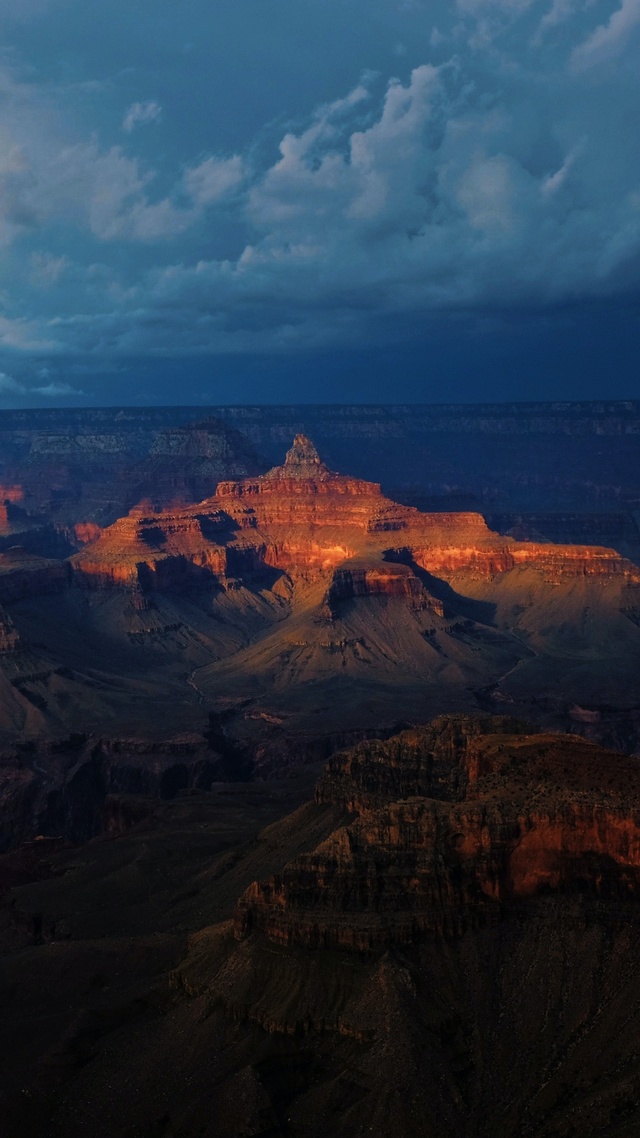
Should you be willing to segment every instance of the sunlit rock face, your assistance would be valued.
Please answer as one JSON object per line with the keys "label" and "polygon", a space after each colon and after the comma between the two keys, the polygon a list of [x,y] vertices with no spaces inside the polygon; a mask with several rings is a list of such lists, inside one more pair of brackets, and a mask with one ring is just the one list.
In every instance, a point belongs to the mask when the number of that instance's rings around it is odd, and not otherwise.
{"label": "sunlit rock face", "polygon": [[0,534],[11,532],[12,524],[16,514],[16,505],[22,502],[24,497],[24,491],[22,486],[18,484],[9,485],[5,485],[0,484]]}
{"label": "sunlit rock face", "polygon": [[[313,443],[303,435],[297,435],[284,464],[274,468],[262,477],[235,482],[220,482],[215,497],[242,528],[302,530],[307,527],[335,528],[366,533],[378,510],[387,504],[381,493],[379,484],[352,478],[330,471],[321,460]],[[398,507],[401,516],[404,508]]]}
{"label": "sunlit rock face", "polygon": [[[321,460],[313,443],[303,435],[297,435],[284,463],[259,478],[220,482],[214,496],[192,507],[154,512],[150,505],[137,506],[127,518],[121,519],[73,560],[76,577],[89,583],[168,586],[189,576],[188,564],[213,575],[221,585],[226,577],[235,577],[233,553],[254,571],[259,564],[284,571],[292,577],[313,581],[353,558],[368,558],[373,562],[410,560],[430,574],[453,574],[461,571],[488,578],[519,567],[536,568],[551,582],[578,576],[618,576],[633,582],[640,580],[638,570],[613,550],[582,546],[559,546],[518,542],[491,532],[479,513],[426,514],[384,498],[379,485],[332,472]],[[401,572],[377,569],[370,581],[377,580],[374,591],[385,592],[381,582],[386,579],[391,592],[400,587]]]}

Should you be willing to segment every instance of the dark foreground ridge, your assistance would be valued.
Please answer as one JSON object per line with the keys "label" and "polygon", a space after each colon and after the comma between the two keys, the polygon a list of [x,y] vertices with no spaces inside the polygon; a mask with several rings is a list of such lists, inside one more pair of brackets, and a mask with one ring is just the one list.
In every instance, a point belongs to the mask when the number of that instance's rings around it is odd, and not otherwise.
{"label": "dark foreground ridge", "polygon": [[55,841],[34,842],[0,859],[4,885],[0,1126],[6,1138],[144,1138],[347,1138],[355,1134],[375,1138],[568,1138],[575,1135],[634,1138],[640,1126],[640,771],[639,761],[576,738],[537,732],[507,717],[456,716],[334,754],[321,775],[311,802],[303,782],[227,785],[157,805],[132,827],[74,848]]}

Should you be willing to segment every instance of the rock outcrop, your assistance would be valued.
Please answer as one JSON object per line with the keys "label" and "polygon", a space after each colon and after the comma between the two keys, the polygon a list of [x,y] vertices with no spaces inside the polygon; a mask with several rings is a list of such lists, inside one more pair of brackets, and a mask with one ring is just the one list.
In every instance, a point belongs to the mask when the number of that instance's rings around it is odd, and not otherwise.
{"label": "rock outcrop", "polygon": [[113,739],[77,734],[51,741],[23,741],[14,748],[0,751],[0,854],[40,836],[76,842],[84,842],[105,831],[116,833],[148,814],[154,800],[173,800],[179,793],[210,790],[213,783],[226,778],[237,778],[244,773],[238,756],[226,754],[224,742],[216,749],[216,739],[194,733],[156,742],[143,738]]}
{"label": "rock outcrop", "polygon": [[13,521],[17,512],[14,505],[21,502],[24,497],[24,491],[22,485],[0,485],[0,534],[11,531]]}
{"label": "rock outcrop", "polygon": [[20,644],[20,637],[18,632],[10,618],[1,608],[0,611],[0,655],[10,654],[16,651]]}
{"label": "rock outcrop", "polygon": [[367,597],[392,597],[405,599],[413,608],[428,609],[444,617],[444,603],[429,592],[424,583],[411,567],[400,562],[384,562],[374,565],[363,564],[360,568],[355,559],[347,567],[335,569],[326,597],[326,602],[329,615],[334,618],[339,611],[341,602]]}
{"label": "rock outcrop", "polygon": [[[432,575],[451,575],[462,572],[481,578],[494,577],[521,566],[538,569],[549,582],[583,576],[607,579],[616,577],[631,584],[640,584],[640,570],[611,549],[522,543],[490,532],[480,513],[426,514],[384,498],[379,485],[332,472],[324,465],[311,441],[298,434],[284,464],[257,478],[220,482],[213,497],[182,510],[155,513],[144,503],[104,532],[88,549],[72,559],[77,579],[100,584],[138,584],[143,588],[164,588],[189,576],[208,573],[222,586],[226,577],[234,578],[261,566],[276,569],[300,581],[319,579],[353,558],[368,558],[373,562],[410,560]],[[379,579],[408,580],[407,574],[378,567],[372,572]]]}
{"label": "rock outcrop", "polygon": [[[81,1138],[97,1128],[116,1135],[124,1122],[141,1134],[238,1138],[238,1134],[333,1138],[567,1138],[571,1135],[635,1138],[640,1120],[640,924],[637,762],[567,736],[534,733],[506,718],[448,717],[381,743],[369,741],[331,758],[313,803],[286,781],[229,787],[166,802],[113,793],[105,804],[106,836],[77,849],[56,837],[39,839],[0,857],[0,940],[2,944],[0,1126],[8,1138]],[[90,787],[70,771],[69,818]]]}
{"label": "rock outcrop", "polygon": [[[13,719],[36,732],[83,729],[85,707],[95,732],[109,731],[114,699],[126,714],[127,690],[140,696],[146,734],[153,698],[163,700],[157,714],[165,726],[171,704],[186,730],[198,702],[217,712],[234,707],[230,730],[244,746],[250,733],[256,761],[272,772],[274,756],[324,753],[322,739],[393,731],[400,724],[448,710],[512,710],[555,728],[569,725],[574,705],[597,711],[597,723],[576,721],[576,729],[616,745],[637,747],[638,728],[632,716],[640,654],[640,570],[613,549],[524,542],[490,531],[480,512],[426,513],[386,498],[379,484],[331,471],[307,437],[297,436],[283,464],[260,476],[221,481],[208,499],[158,510],[147,500],[103,530],[94,522],[67,528],[65,541],[78,551],[66,559],[10,548],[0,553],[0,604],[23,606],[9,612],[24,641],[43,646],[24,674],[57,678],[25,682],[12,672],[7,696]],[[32,706],[14,707],[16,692]],[[615,723],[607,708],[624,717]]]}
{"label": "rock outcrop", "polygon": [[499,920],[503,907],[544,893],[582,891],[609,898],[640,898],[640,769],[636,759],[605,751],[576,737],[522,732],[522,726],[508,720],[443,719],[385,742],[371,740],[332,758],[317,788],[317,802],[348,810],[352,817],[311,853],[298,858],[272,878],[252,885],[240,902],[235,930],[240,939],[257,930],[277,944],[369,951],[416,943],[429,933],[457,934],[481,922]]}

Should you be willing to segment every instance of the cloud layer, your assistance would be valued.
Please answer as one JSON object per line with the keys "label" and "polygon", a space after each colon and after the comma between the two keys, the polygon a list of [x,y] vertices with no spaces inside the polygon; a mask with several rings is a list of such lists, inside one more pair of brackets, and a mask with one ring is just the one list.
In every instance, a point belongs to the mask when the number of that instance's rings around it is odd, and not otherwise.
{"label": "cloud layer", "polygon": [[[173,160],[162,134],[172,106],[151,96],[118,106],[120,80],[84,82],[82,106],[95,107],[95,128],[69,111],[73,94],[66,83],[38,83],[23,62],[4,63],[0,77],[0,237],[5,269],[0,301],[0,342],[9,354],[108,359],[125,356],[305,351],[404,340],[436,313],[549,308],[586,298],[627,296],[640,286],[640,154],[633,138],[640,62],[640,0],[583,4],[565,0],[459,0],[457,5],[414,3],[412,18],[420,33],[406,49],[406,26],[386,9],[386,30],[394,28],[387,73],[369,72],[300,119],[293,95],[289,125],[265,124],[265,134],[232,150],[201,149]],[[54,380],[36,389],[51,399],[74,393]],[[2,396],[19,395],[8,364],[0,383]],[[255,75],[240,76],[237,99]]]}

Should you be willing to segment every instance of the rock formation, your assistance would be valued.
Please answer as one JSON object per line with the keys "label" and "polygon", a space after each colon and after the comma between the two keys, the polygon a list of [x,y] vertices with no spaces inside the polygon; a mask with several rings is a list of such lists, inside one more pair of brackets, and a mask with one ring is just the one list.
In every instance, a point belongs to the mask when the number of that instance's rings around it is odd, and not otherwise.
{"label": "rock formation", "polygon": [[11,531],[13,519],[19,511],[15,511],[15,504],[21,502],[24,497],[24,491],[22,485],[0,485],[0,534]]}
{"label": "rock formation", "polygon": [[[0,857],[1,1044],[0,1127],[7,1138],[78,1138],[96,1130],[133,1133],[224,1138],[265,1134],[303,1138],[470,1138],[564,1138],[578,1134],[633,1138],[639,1125],[640,969],[640,784],[637,761],[563,734],[537,733],[511,718],[449,716],[382,741],[368,741],[333,756],[317,785],[316,802],[305,802],[289,779],[163,801],[121,793],[104,803],[108,836],[76,849],[60,838],[42,837]],[[67,801],[55,800],[75,821],[93,786],[86,740],[67,740]],[[118,773],[117,756],[105,749],[99,763]],[[131,776],[139,764],[122,743]],[[39,751],[31,763],[50,761]]]}
{"label": "rock formation", "polygon": [[95,411],[0,413],[0,439],[3,451],[0,468],[0,532],[10,522],[15,530],[27,531],[50,523],[72,532],[77,523],[107,525],[143,499],[151,499],[156,510],[172,503],[197,501],[206,496],[221,478],[262,472],[266,465],[243,435],[211,415],[194,425],[193,410],[156,409],[141,413],[131,409],[104,409]]}
{"label": "rock formation", "polygon": [[353,818],[314,850],[286,866],[275,878],[252,885],[240,903],[236,927],[239,938],[257,929],[276,943],[363,951],[410,944],[431,933],[458,933],[480,921],[498,920],[503,906],[550,891],[591,890],[594,895],[620,898],[640,896],[640,771],[637,760],[607,752],[574,736],[522,733],[522,726],[507,719],[470,720],[438,719],[428,727],[408,731],[387,742],[366,742],[333,757],[316,790],[316,801],[348,810]]}
{"label": "rock formation", "polygon": [[[252,746],[263,771],[317,751],[315,740],[383,732],[442,710],[510,710],[552,727],[574,726],[591,737],[636,749],[640,723],[633,720],[640,653],[640,570],[613,549],[518,541],[490,530],[479,512],[425,513],[386,498],[379,484],[330,471],[309,439],[299,434],[282,464],[261,476],[220,481],[213,495],[201,501],[158,510],[147,500],[103,530],[93,522],[68,529],[68,544],[81,550],[66,559],[39,555],[31,548],[0,551],[0,603],[6,604],[23,643],[41,644],[35,656],[10,675],[11,688],[32,705],[22,709],[33,731],[105,730],[116,713],[121,731],[130,732],[135,711],[144,733],[151,733],[173,713],[181,730],[191,727],[194,706],[230,713],[229,729],[242,746]],[[0,729],[13,731],[20,717],[16,709]],[[575,719],[574,705],[593,715]]]}
{"label": "rock formation", "polygon": [[91,548],[72,559],[78,579],[96,578],[102,583],[136,583],[152,588],[170,584],[179,558],[181,571],[188,571],[186,564],[209,571],[221,583],[245,565],[253,571],[262,564],[303,580],[316,580],[351,559],[369,557],[373,562],[409,559],[430,574],[451,575],[461,571],[479,577],[493,577],[521,566],[538,569],[550,582],[581,576],[618,578],[632,585],[640,583],[640,570],[611,549],[519,543],[491,532],[480,514],[424,514],[384,498],[379,485],[332,472],[321,461],[313,442],[298,434],[284,464],[257,478],[220,482],[213,497],[179,512],[153,513],[145,503],[109,528]]}
{"label": "rock formation", "polygon": [[[203,499],[218,479],[258,473],[265,468],[255,454],[280,462],[284,442],[300,431],[312,436],[335,469],[352,469],[360,478],[380,480],[391,498],[427,509],[467,509],[462,503],[475,501],[495,519],[521,517],[526,530],[528,512],[546,514],[543,527],[533,519],[532,527],[550,540],[613,546],[636,561],[640,555],[640,533],[635,515],[640,499],[637,402],[598,402],[574,404],[322,406],[226,406],[202,410],[202,422],[194,422],[194,408],[158,408],[48,409],[0,412],[0,482],[24,484],[26,500],[21,507],[69,526],[89,519],[106,526],[145,496],[159,505]],[[233,454],[225,452],[224,429]]]}
{"label": "rock formation", "polygon": [[19,634],[13,623],[7,613],[0,609],[0,655],[12,653],[16,651],[20,643],[20,639]]}

